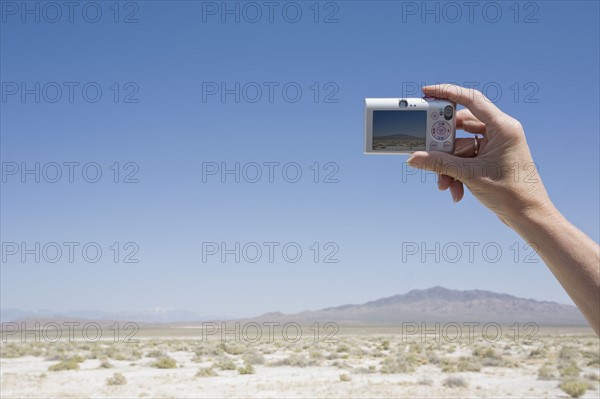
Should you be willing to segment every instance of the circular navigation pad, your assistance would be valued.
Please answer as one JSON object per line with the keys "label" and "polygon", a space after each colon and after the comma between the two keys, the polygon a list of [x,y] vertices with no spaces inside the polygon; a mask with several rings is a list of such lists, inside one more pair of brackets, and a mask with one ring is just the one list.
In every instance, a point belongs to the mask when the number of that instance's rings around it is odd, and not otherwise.
{"label": "circular navigation pad", "polygon": [[451,130],[450,124],[444,121],[439,121],[435,123],[434,122],[432,129],[432,135],[434,139],[442,141],[445,140],[450,136]]}

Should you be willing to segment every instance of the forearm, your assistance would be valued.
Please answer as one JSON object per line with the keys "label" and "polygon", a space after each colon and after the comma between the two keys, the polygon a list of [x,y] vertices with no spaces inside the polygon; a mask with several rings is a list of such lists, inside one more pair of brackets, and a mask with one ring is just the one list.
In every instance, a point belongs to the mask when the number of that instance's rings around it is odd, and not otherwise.
{"label": "forearm", "polygon": [[548,203],[536,211],[506,220],[507,224],[511,227],[532,245],[594,329],[600,337],[600,246],[564,218],[552,204]]}

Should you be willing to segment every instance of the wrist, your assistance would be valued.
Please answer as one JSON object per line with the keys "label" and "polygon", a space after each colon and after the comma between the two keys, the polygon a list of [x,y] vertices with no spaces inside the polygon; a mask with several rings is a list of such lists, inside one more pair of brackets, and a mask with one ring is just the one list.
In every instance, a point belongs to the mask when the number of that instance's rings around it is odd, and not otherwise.
{"label": "wrist", "polygon": [[518,206],[514,209],[503,219],[506,224],[522,236],[527,236],[531,229],[554,226],[558,225],[563,219],[562,215],[548,197],[542,200],[524,205]]}

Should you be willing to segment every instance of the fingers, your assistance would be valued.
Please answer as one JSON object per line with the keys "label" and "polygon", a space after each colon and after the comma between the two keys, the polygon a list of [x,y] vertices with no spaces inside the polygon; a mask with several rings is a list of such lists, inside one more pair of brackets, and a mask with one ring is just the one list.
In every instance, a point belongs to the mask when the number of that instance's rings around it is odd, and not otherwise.
{"label": "fingers", "polygon": [[[474,138],[456,138],[455,141],[455,146],[454,155],[465,158],[471,158],[476,155],[475,150],[475,142]],[[487,140],[485,139],[479,138],[479,150],[480,152],[483,145],[483,140]]]}
{"label": "fingers", "polygon": [[466,109],[462,109],[457,112],[456,119],[456,128],[470,133],[486,135],[486,125],[474,116],[470,110]]}
{"label": "fingers", "polygon": [[457,103],[463,105],[471,111],[475,117],[485,124],[492,125],[499,122],[504,119],[504,114],[488,99],[479,91],[472,89],[468,89],[460,86],[449,84],[440,84],[438,85],[426,86],[422,88],[424,95],[438,98],[447,99]]}
{"label": "fingers", "polygon": [[438,175],[438,189],[442,191],[443,191],[447,190],[450,186],[450,185],[454,180],[454,178],[444,174],[440,174],[442,175]]}
{"label": "fingers", "polygon": [[453,180],[449,187],[450,189],[451,195],[455,203],[461,201],[464,196],[464,187],[463,183],[457,180]]}
{"label": "fingers", "polygon": [[469,159],[467,158],[461,158],[447,153],[435,151],[430,152],[416,151],[407,161],[407,163],[414,167],[435,172],[441,175],[447,175],[452,178],[457,179],[461,178],[463,167],[463,163]]}
{"label": "fingers", "polygon": [[443,174],[438,176],[438,188],[442,191],[449,189],[454,202],[459,202],[464,196],[464,187],[463,183],[448,176]]}

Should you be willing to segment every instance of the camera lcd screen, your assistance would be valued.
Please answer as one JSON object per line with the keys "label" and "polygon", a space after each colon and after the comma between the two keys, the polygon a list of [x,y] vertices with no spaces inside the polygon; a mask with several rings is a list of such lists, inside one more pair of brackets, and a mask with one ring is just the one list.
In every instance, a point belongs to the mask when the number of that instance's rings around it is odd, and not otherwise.
{"label": "camera lcd screen", "polygon": [[427,111],[410,111],[388,110],[377,110],[373,112],[373,138],[372,142],[373,150],[388,151],[414,151],[426,148],[426,137]]}

